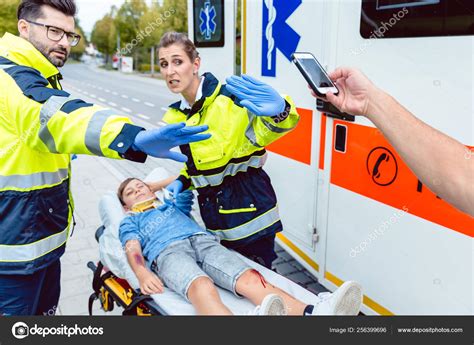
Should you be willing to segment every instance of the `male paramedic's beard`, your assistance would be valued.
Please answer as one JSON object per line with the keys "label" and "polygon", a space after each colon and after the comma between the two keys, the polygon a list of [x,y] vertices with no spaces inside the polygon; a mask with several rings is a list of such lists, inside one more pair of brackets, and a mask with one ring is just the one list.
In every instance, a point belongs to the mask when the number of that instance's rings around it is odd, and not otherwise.
{"label": "male paramedic's beard", "polygon": [[[40,42],[33,37],[31,34],[29,37],[30,44],[31,42],[39,52],[40,51],[54,66],[59,67],[63,67],[68,58],[69,54],[66,48],[59,46],[49,47],[41,42]],[[63,57],[53,54],[56,52],[64,54]]]}

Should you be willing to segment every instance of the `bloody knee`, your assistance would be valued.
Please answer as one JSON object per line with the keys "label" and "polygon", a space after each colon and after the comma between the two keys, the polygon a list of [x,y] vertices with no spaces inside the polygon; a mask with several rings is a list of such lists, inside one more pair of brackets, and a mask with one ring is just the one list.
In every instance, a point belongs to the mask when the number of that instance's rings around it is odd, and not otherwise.
{"label": "bloody knee", "polygon": [[239,279],[239,283],[249,286],[261,285],[264,288],[268,288],[266,287],[270,285],[266,280],[261,273],[254,269],[250,269],[243,273]]}

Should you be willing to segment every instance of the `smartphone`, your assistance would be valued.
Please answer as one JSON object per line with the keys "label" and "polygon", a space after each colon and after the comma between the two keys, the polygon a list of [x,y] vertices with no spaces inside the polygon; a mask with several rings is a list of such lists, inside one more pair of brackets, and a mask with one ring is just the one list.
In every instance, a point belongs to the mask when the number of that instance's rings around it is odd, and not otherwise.
{"label": "smartphone", "polygon": [[326,93],[330,92],[334,94],[338,94],[338,89],[330,79],[326,72],[317,60],[311,53],[303,52],[296,52],[292,54],[292,60],[316,94],[321,97],[325,97]]}

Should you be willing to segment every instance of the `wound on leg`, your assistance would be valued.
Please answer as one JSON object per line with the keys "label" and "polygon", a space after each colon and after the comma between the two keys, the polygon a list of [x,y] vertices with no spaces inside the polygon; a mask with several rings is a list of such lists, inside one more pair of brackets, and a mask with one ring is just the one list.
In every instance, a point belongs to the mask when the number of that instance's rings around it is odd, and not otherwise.
{"label": "wound on leg", "polygon": [[251,268],[250,273],[255,274],[259,277],[260,281],[262,284],[265,289],[267,284],[267,282],[261,273],[254,269],[252,269]]}

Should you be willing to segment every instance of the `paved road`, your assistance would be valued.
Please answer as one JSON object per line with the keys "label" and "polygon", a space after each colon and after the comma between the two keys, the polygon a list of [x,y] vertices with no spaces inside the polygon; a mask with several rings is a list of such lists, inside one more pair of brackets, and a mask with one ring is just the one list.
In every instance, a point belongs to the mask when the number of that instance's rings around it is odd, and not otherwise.
{"label": "paved road", "polygon": [[78,64],[71,64],[65,66],[61,71],[63,75],[64,79],[62,83],[65,90],[71,92],[76,92],[81,95],[94,100],[98,103],[120,110],[123,113],[146,120],[151,125],[157,125],[169,105],[179,100],[179,95],[172,94],[167,88],[163,80],[154,79],[133,75],[127,75],[119,72],[103,70],[92,65]]}
{"label": "paved road", "polygon": [[[62,260],[61,297],[57,313],[63,315],[87,315],[87,300],[92,291],[92,273],[85,265],[90,260],[95,262],[99,259],[98,246],[94,237],[95,231],[101,224],[98,212],[98,203],[102,195],[109,190],[114,191],[123,179],[131,176],[143,178],[156,167],[163,167],[171,174],[178,174],[183,165],[169,160],[150,158],[143,164],[126,161],[84,156],[79,156],[72,164],[72,189],[75,201],[75,213],[77,224],[73,235],[69,242]],[[137,125],[148,128],[164,125],[161,121],[167,106],[180,98],[168,91],[164,81],[133,75],[126,75],[113,71],[107,71],[83,64],[70,64],[61,69],[64,79],[61,85],[74,97],[115,109],[119,113],[128,115]],[[325,290],[301,265],[280,248],[277,248],[278,258],[274,263],[275,270],[288,278],[293,280],[313,292],[318,293]],[[102,314],[97,301],[94,308],[94,315]],[[111,314],[120,314],[121,310],[117,308]]]}

